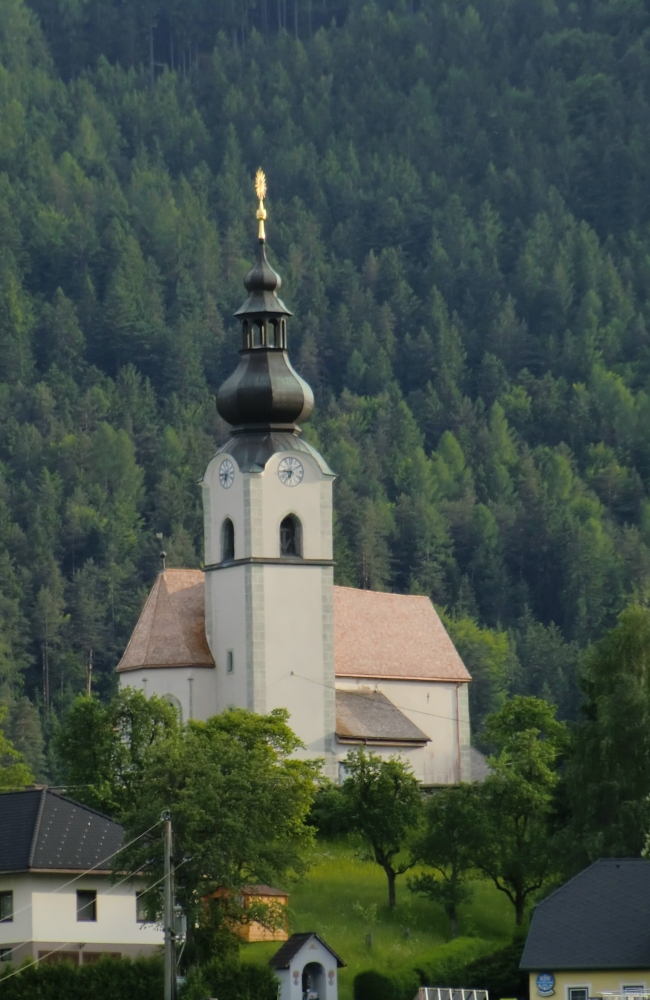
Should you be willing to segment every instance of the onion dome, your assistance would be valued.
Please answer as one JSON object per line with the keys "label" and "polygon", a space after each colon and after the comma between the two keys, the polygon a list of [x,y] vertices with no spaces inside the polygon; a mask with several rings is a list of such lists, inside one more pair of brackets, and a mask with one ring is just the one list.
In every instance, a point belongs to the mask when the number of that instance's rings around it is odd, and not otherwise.
{"label": "onion dome", "polygon": [[286,319],[292,315],[277,294],[282,280],[266,258],[264,221],[267,217],[263,202],[266,192],[266,182],[262,170],[257,170],[256,189],[259,200],[257,215],[259,225],[257,262],[243,281],[249,296],[235,314],[242,322],[242,343],[239,366],[220,388],[217,395],[217,412],[238,432],[254,430],[291,430],[299,434],[297,426],[309,416],[314,404],[312,389],[292,368],[287,351]]}

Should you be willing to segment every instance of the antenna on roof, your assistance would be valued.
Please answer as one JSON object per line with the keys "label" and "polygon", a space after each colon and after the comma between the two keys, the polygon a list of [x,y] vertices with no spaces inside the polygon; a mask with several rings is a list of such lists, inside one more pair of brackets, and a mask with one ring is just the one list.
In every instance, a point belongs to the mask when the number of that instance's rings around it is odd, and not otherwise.
{"label": "antenna on roof", "polygon": [[162,546],[163,538],[163,533],[158,532],[155,537],[159,541],[160,545],[160,552],[161,568],[161,572],[165,572],[166,568],[166,557],[167,553],[164,550]]}

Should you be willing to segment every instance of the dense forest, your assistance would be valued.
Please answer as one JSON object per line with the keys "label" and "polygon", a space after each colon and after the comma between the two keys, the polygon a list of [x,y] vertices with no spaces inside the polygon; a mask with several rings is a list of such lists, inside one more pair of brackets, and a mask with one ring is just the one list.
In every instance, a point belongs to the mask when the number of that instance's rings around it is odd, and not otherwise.
{"label": "dense forest", "polygon": [[252,176],[260,163],[269,177],[269,245],[294,319],[288,328],[291,358],[316,391],[317,409],[305,432],[339,475],[336,490],[337,582],[428,594],[437,603],[476,681],[472,688],[474,727],[510,693],[538,694],[556,702],[563,719],[577,716],[580,654],[630,601],[650,598],[650,12],[645,0],[375,0],[234,0],[216,5],[205,0],[2,0],[0,27],[0,697],[9,707],[6,730],[40,776],[48,772],[48,737],[92,668],[93,688],[104,698],[114,689],[113,671],[158,567],[157,533],[162,533],[170,565],[201,565],[202,521],[197,480],[227,429],[217,417],[213,394],[235,364],[238,335],[232,313],[243,298],[242,279],[253,258],[255,231]]}

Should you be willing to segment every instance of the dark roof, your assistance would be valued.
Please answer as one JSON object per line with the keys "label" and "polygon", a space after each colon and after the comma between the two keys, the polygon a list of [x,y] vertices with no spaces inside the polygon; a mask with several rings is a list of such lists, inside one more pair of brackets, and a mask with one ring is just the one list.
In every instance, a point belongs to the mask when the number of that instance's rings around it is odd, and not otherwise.
{"label": "dark roof", "polygon": [[534,912],[520,967],[532,971],[619,969],[650,969],[650,861],[636,858],[598,860],[538,904]]}
{"label": "dark roof", "polygon": [[375,742],[424,744],[430,739],[382,693],[368,689],[355,691],[337,690],[335,694],[336,702],[336,734],[339,739]]}
{"label": "dark roof", "polygon": [[[79,804],[64,796],[45,789],[30,789],[23,791],[0,793],[0,872],[36,870],[85,871],[102,862],[119,849],[123,842],[124,832],[121,826],[97,811]],[[108,862],[97,867],[97,871],[111,870],[112,864]]]}
{"label": "dark roof", "polygon": [[269,965],[273,968],[278,969],[284,969],[289,968],[291,961],[306,943],[312,938],[316,938],[332,955],[336,960],[338,968],[344,967],[346,964],[320,936],[314,932],[293,933],[289,938],[272,957],[269,961]]}

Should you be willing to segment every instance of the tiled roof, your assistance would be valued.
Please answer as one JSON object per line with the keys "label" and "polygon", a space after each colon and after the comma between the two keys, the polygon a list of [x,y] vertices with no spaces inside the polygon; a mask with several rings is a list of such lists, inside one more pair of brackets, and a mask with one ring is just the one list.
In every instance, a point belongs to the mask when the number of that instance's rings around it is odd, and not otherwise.
{"label": "tiled roof", "polygon": [[540,971],[626,969],[650,969],[650,860],[637,858],[599,859],[538,904],[534,911],[520,966],[523,970]]}
{"label": "tiled roof", "polygon": [[241,890],[242,895],[247,896],[258,896],[281,897],[290,895],[285,890],[281,890],[264,884],[259,884],[257,885],[247,885],[242,887]]}
{"label": "tiled roof", "polygon": [[204,590],[204,575],[201,570],[185,569],[168,569],[158,576],[117,669],[120,672],[143,668],[182,666],[195,666],[214,667],[214,662],[205,635]]}
{"label": "tiled roof", "polygon": [[334,586],[334,644],[336,676],[430,680],[469,681],[471,678],[432,604],[428,597],[377,592]]}
{"label": "tiled roof", "polygon": [[30,789],[23,791],[0,793],[0,871],[50,870],[85,871],[100,863],[97,871],[110,870],[114,862],[105,860],[121,847],[124,837],[123,828],[102,814],[46,789]]}
{"label": "tiled roof", "polygon": [[[471,678],[428,597],[377,592],[334,586],[334,643],[336,676],[381,679],[399,679],[467,681]],[[159,574],[117,669],[122,672],[136,669],[179,666],[215,666],[205,635],[204,575],[201,570],[169,569]]]}
{"label": "tiled roof", "polygon": [[404,743],[419,745],[429,742],[429,738],[382,693],[368,689],[354,691],[336,690],[336,736],[341,740],[348,740],[399,744]]}
{"label": "tiled roof", "polygon": [[336,960],[339,968],[344,967],[346,964],[320,936],[314,932],[293,933],[289,938],[273,956],[269,961],[269,965],[273,968],[278,969],[284,969],[289,968],[291,961],[301,949],[310,939],[315,938],[329,951]]}

